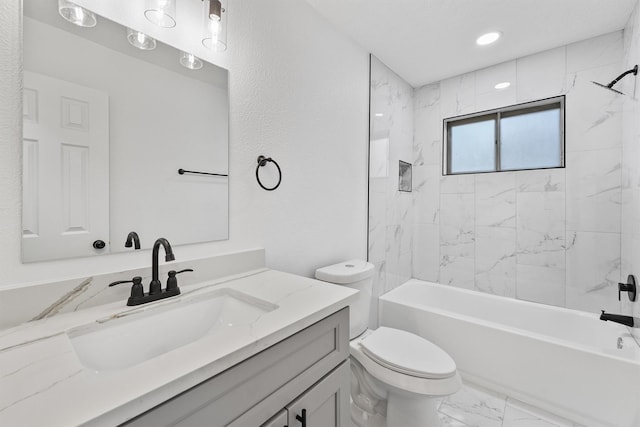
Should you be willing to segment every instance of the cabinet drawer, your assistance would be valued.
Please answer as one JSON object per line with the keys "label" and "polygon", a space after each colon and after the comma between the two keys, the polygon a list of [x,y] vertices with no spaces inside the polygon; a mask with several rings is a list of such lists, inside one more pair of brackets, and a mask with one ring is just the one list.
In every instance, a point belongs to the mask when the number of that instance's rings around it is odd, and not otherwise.
{"label": "cabinet drawer", "polygon": [[134,426],[179,426],[184,427],[225,426],[253,407],[258,406],[254,412],[263,421],[274,414],[274,408],[282,408],[292,400],[292,384],[299,390],[293,398],[312,385],[349,356],[349,345],[348,308],[345,308],[274,345],[130,421],[125,425]]}

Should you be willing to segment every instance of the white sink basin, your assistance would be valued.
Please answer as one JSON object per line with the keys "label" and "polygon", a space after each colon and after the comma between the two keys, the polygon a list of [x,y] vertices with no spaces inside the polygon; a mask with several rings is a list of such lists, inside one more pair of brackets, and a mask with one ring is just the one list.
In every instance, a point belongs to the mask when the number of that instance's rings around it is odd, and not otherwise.
{"label": "white sink basin", "polygon": [[98,372],[121,369],[133,366],[195,341],[208,334],[212,334],[224,329],[254,323],[263,314],[276,309],[279,306],[232,289],[220,289],[204,294],[185,296],[173,301],[167,300],[161,305],[138,308],[94,323],[69,330],[67,334],[78,358],[85,367]]}

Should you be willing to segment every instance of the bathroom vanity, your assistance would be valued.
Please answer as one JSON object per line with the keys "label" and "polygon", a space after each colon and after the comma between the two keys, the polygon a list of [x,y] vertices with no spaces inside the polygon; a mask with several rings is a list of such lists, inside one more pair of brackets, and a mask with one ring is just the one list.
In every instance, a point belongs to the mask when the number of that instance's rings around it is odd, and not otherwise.
{"label": "bathroom vanity", "polygon": [[324,427],[349,425],[349,398],[350,374],[348,362],[348,309],[343,309],[320,321],[159,406],[142,415],[126,425],[133,426],[157,426],[161,425],[192,426],[215,425],[246,426],[259,426],[264,425],[278,427],[302,425]]}
{"label": "bathroom vanity", "polygon": [[42,426],[112,425],[147,426],[171,425],[188,426],[349,426],[348,306],[356,291],[285,273],[262,268],[182,287],[183,295],[133,308],[125,306],[125,301],[106,304],[27,323],[0,332],[0,425]]}

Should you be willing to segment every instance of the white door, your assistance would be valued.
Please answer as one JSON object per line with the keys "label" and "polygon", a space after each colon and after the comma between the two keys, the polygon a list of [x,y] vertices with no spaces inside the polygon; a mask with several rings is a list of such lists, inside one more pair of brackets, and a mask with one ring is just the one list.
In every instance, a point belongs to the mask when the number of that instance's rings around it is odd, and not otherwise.
{"label": "white door", "polygon": [[[106,93],[39,74],[24,71],[23,185],[23,261],[31,261],[93,255],[107,252],[109,244],[109,101]],[[94,241],[99,247],[102,240],[106,246],[101,249],[94,248]]]}

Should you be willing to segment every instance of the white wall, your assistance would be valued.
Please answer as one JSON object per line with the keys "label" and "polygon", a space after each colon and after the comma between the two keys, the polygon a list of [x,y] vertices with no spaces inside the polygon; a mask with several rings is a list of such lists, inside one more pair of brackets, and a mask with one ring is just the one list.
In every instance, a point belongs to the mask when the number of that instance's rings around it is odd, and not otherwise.
{"label": "white wall", "polygon": [[[518,59],[419,88],[415,91],[414,173],[417,183],[413,265],[414,277],[505,296],[594,312],[600,309],[618,312],[617,284],[621,276],[621,242],[620,203],[621,197],[622,97],[592,84],[593,80],[607,83],[622,71],[623,33],[619,31]],[[566,94],[566,168],[559,169],[442,176],[442,119],[549,97]],[[494,85],[504,80],[512,83],[507,90],[495,90]]]}
{"label": "white wall", "polygon": [[[366,256],[368,83],[368,54],[334,30],[305,3],[294,0],[271,2],[236,0],[231,11],[228,38],[228,59],[230,75],[230,235],[229,241],[177,247],[175,253],[179,259],[195,258],[251,247],[266,247],[268,267],[310,276],[316,267],[350,258]],[[0,4],[0,155],[0,286],[31,281],[52,280],[149,265],[149,252],[30,264],[20,262],[21,216],[20,162],[21,150],[21,67],[20,0],[6,0]],[[275,158],[283,170],[283,183],[277,191],[266,192],[259,188],[254,176],[257,156],[262,154]]]}

